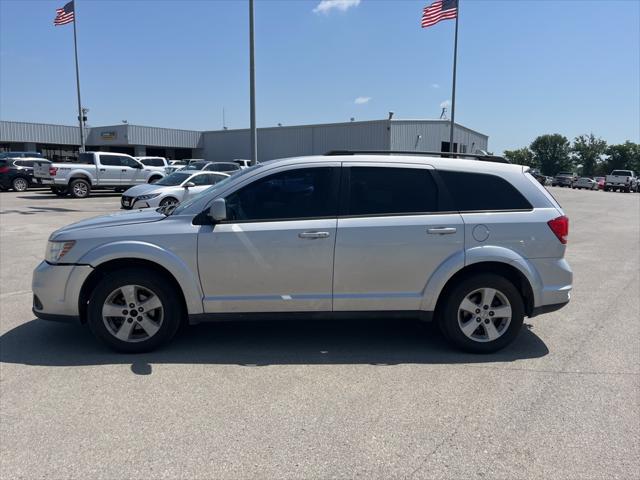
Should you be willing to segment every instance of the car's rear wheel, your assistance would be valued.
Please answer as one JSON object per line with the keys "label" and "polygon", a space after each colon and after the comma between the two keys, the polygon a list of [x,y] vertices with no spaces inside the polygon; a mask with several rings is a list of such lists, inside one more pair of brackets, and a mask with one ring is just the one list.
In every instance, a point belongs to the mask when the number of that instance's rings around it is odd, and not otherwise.
{"label": "car's rear wheel", "polygon": [[90,195],[91,187],[88,181],[81,179],[75,179],[69,184],[69,188],[71,195],[75,198],[86,198]]}
{"label": "car's rear wheel", "polygon": [[140,269],[122,269],[107,275],[96,287],[90,298],[88,313],[88,324],[93,334],[110,347],[121,352],[134,353],[150,351],[167,342],[174,337],[184,317],[183,309],[180,302],[176,301],[175,293],[167,280],[152,270]]}
{"label": "car's rear wheel", "polygon": [[63,197],[67,195],[67,189],[63,187],[51,187],[51,192],[60,197]]}
{"label": "car's rear wheel", "polygon": [[28,180],[23,177],[17,177],[12,180],[12,189],[17,192],[23,192],[27,190],[29,185],[29,184]]}
{"label": "car's rear wheel", "polygon": [[439,316],[439,323],[445,337],[458,348],[475,353],[490,353],[502,349],[513,341],[521,329],[524,318],[524,304],[520,293],[512,283],[503,277],[492,274],[479,274],[467,278],[449,292]]}

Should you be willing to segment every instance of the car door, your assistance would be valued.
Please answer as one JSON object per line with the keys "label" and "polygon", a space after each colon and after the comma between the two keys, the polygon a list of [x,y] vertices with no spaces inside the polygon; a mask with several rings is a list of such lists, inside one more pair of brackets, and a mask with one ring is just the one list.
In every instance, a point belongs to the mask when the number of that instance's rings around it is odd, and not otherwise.
{"label": "car door", "polygon": [[120,180],[122,185],[132,186],[134,185],[147,183],[146,172],[143,168],[143,165],[134,159],[125,155],[120,156],[121,171]]}
{"label": "car door", "polygon": [[100,154],[99,157],[100,164],[98,167],[98,178],[97,185],[121,185],[121,165],[120,156],[116,155],[104,155]]}
{"label": "car door", "polygon": [[443,211],[444,199],[432,174],[432,167],[421,164],[354,163],[343,163],[342,203],[336,239],[333,296],[334,311],[380,311],[419,310],[427,282],[431,276],[444,261],[457,254],[464,255],[464,228],[461,216],[458,212]]}
{"label": "car door", "polygon": [[340,170],[338,162],[283,167],[264,172],[255,180],[251,179],[226,197],[228,219],[212,227],[202,226],[198,236],[198,267],[204,295],[204,312],[286,312],[330,311],[332,306],[331,297],[334,247],[337,218],[337,196]]}

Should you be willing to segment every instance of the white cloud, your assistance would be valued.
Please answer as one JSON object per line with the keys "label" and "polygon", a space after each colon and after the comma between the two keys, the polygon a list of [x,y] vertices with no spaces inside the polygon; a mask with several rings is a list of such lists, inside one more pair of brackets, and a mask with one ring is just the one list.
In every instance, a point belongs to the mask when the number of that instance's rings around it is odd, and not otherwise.
{"label": "white cloud", "polygon": [[447,101],[443,101],[440,105],[441,108],[449,108],[451,105],[451,101],[449,100],[445,100]]}
{"label": "white cloud", "polygon": [[440,85],[438,83],[434,83],[430,86],[435,89],[441,88],[440,87]]}
{"label": "white cloud", "polygon": [[361,97],[357,97],[354,101],[355,104],[365,104],[369,102],[372,98],[373,97],[367,97],[359,96]]}
{"label": "white cloud", "polygon": [[331,10],[345,11],[352,7],[356,7],[360,4],[361,0],[321,0],[318,4],[313,10],[314,13],[319,14],[328,14]]}

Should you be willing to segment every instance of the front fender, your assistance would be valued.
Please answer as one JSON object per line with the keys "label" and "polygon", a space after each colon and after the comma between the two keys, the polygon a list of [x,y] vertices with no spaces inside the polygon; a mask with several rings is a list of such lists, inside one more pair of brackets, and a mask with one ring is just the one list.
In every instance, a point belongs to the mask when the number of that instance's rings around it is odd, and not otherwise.
{"label": "front fender", "polygon": [[89,251],[79,259],[77,263],[90,265],[95,268],[105,263],[113,260],[132,259],[145,260],[156,264],[164,268],[172,274],[182,289],[189,314],[204,313],[202,301],[203,295],[200,285],[191,268],[185,263],[183,259],[171,251],[151,243],[139,241],[118,241],[104,244]]}

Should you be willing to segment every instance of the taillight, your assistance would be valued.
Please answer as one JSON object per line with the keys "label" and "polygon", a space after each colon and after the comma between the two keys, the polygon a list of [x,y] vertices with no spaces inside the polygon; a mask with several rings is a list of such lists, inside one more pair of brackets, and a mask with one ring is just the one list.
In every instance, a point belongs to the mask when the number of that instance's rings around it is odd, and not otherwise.
{"label": "taillight", "polygon": [[550,228],[562,244],[567,244],[568,235],[569,231],[569,218],[566,216],[561,216],[547,222]]}
{"label": "taillight", "polygon": [[52,176],[56,176],[56,175],[58,168],[56,167],[49,167],[49,175]]}
{"label": "taillight", "polygon": [[9,171],[9,167],[7,166],[0,166],[0,173],[5,174],[3,173],[8,173]]}

